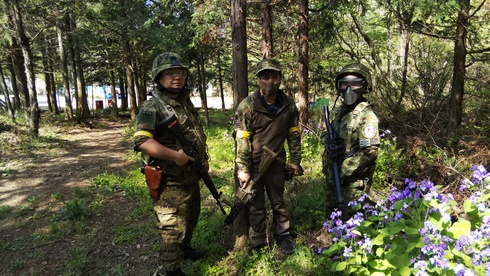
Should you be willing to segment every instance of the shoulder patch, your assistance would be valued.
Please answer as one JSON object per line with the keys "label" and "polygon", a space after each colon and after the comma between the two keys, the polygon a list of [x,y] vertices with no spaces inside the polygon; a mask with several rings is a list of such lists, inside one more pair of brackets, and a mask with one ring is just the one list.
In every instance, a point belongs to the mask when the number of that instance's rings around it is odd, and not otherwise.
{"label": "shoulder patch", "polygon": [[155,123],[156,115],[154,111],[148,110],[143,110],[138,114],[138,118],[137,120],[142,123],[154,124]]}
{"label": "shoulder patch", "polygon": [[366,138],[371,139],[375,137],[377,133],[377,130],[375,125],[367,125],[363,127],[362,132],[363,136]]}

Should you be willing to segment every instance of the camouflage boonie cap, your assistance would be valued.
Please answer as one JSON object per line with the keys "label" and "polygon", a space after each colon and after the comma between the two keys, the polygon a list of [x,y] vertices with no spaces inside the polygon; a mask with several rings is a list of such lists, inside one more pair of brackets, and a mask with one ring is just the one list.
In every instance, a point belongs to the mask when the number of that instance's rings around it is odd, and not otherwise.
{"label": "camouflage boonie cap", "polygon": [[279,61],[278,61],[275,59],[263,59],[256,65],[256,69],[255,73],[256,77],[261,71],[268,70],[272,70],[276,71],[281,72],[281,67]]}
{"label": "camouflage boonie cap", "polygon": [[368,67],[360,63],[353,63],[343,67],[337,75],[336,79],[335,80],[335,87],[338,88],[338,80],[342,78],[346,75],[352,74],[361,76],[362,77],[367,81],[368,85],[367,89],[371,89],[372,81],[370,73]]}
{"label": "camouflage boonie cap", "polygon": [[165,52],[160,54],[154,59],[152,67],[152,80],[157,81],[156,78],[160,72],[167,69],[174,68],[178,68],[188,70],[187,66],[181,63],[181,57],[177,54],[169,52]]}

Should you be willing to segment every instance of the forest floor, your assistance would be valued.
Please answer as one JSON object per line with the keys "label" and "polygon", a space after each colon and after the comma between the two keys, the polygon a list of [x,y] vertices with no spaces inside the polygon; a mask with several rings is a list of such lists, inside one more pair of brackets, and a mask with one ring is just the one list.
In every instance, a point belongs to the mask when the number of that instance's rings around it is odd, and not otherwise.
{"label": "forest floor", "polygon": [[[90,186],[91,179],[105,172],[114,173],[128,169],[135,164],[127,156],[133,145],[129,142],[122,142],[123,129],[130,124],[129,119],[114,121],[98,119],[89,126],[51,126],[55,133],[55,138],[50,138],[45,146],[41,145],[28,152],[15,150],[20,134],[6,131],[0,128],[0,143],[11,150],[0,151],[0,253],[0,275],[122,275],[121,270],[126,275],[153,275],[158,268],[158,255],[150,248],[159,239],[157,235],[137,237],[130,243],[116,243],[115,225],[130,227],[134,220],[148,220],[148,224],[154,223],[151,216],[128,220],[127,216],[128,211],[138,208],[138,201],[133,202],[115,194],[111,197],[105,197],[101,202],[102,208],[98,208],[96,213],[91,215],[89,223],[83,219],[68,220],[55,216],[69,200],[77,197],[74,191],[81,191]],[[63,238],[52,237],[58,235]],[[78,270],[83,266],[83,271]]]}

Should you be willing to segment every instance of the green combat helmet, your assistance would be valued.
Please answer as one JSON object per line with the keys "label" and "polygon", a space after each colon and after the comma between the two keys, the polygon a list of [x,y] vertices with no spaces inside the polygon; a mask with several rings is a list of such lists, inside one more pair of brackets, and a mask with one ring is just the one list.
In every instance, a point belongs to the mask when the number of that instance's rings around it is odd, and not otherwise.
{"label": "green combat helmet", "polygon": [[357,75],[364,78],[367,82],[367,87],[365,91],[365,93],[367,93],[371,91],[372,85],[372,81],[371,76],[369,72],[369,70],[365,65],[358,63],[355,63],[344,66],[337,75],[336,79],[335,80],[335,85],[337,89],[339,89],[338,85],[338,81],[344,77],[346,75],[352,74]]}
{"label": "green combat helmet", "polygon": [[163,71],[167,69],[174,68],[184,69],[188,71],[188,67],[182,64],[181,61],[181,57],[177,54],[169,52],[165,52],[160,54],[154,59],[152,67],[152,80],[154,81],[158,81],[157,78],[159,74]]}
{"label": "green combat helmet", "polygon": [[257,64],[255,73],[256,77],[261,71],[268,70],[272,70],[276,71],[281,72],[280,62],[275,59],[263,59]]}

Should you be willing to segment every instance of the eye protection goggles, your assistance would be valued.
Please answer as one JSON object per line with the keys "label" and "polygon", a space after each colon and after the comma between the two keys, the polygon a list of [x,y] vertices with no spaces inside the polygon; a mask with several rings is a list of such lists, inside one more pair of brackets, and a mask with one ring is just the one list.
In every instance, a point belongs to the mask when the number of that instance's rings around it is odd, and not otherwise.
{"label": "eye protection goggles", "polygon": [[170,70],[165,70],[163,73],[164,77],[169,78],[175,78],[179,77],[186,78],[187,76],[187,71],[182,69],[172,69]]}
{"label": "eye protection goggles", "polygon": [[342,90],[346,90],[349,85],[353,91],[363,88],[367,83],[366,80],[363,78],[341,78],[343,79],[339,79],[337,85],[338,89]]}

